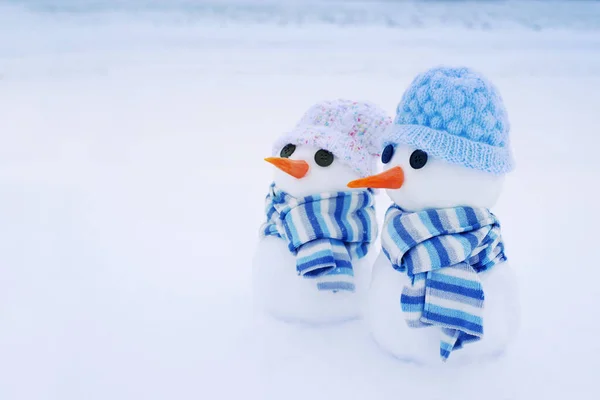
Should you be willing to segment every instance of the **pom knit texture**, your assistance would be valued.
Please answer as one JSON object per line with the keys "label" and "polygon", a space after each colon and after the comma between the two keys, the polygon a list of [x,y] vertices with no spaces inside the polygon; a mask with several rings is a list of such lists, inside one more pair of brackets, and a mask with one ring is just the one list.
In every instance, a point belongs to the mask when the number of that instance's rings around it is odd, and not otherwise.
{"label": "pom knit texture", "polygon": [[361,102],[340,99],[332,101],[322,101],[309,108],[293,130],[280,137],[273,146],[273,155],[277,156],[282,148],[289,143],[300,145],[309,145],[324,149],[329,151],[342,162],[349,166],[363,177],[370,175],[375,172],[376,165],[379,149],[377,145],[385,131],[392,124],[392,120],[382,109],[371,103]]}
{"label": "pom knit texture", "polygon": [[398,106],[394,123],[384,136],[380,148],[390,143],[401,143],[423,150],[433,156],[455,164],[495,174],[507,173],[515,167],[510,147],[509,134],[510,128],[506,110],[498,90],[483,76],[468,68],[457,68],[437,67],[417,76],[404,94]]}

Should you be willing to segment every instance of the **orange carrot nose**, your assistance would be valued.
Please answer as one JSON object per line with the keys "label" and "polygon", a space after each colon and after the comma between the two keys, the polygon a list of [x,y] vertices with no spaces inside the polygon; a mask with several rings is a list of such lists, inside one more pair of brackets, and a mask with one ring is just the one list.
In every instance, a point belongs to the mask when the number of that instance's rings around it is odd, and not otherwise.
{"label": "orange carrot nose", "polygon": [[401,187],[404,181],[404,174],[402,168],[397,166],[378,174],[374,175],[352,181],[346,185],[350,188],[374,188],[397,189]]}
{"label": "orange carrot nose", "polygon": [[308,173],[309,167],[308,163],[302,160],[293,160],[286,158],[270,157],[264,160],[274,165],[281,170],[298,179],[302,178]]}

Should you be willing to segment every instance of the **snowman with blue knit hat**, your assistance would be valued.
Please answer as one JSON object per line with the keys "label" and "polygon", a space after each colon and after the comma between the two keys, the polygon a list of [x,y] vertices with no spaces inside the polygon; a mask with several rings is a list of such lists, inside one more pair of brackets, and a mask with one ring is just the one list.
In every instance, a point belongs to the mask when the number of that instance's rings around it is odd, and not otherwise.
{"label": "snowman with blue knit hat", "polygon": [[260,230],[260,238],[253,262],[253,274],[254,298],[258,308],[278,318],[290,321],[309,323],[326,323],[339,322],[359,317],[370,279],[370,272],[374,258],[371,246],[378,233],[373,189],[349,189],[346,182],[376,173],[378,156],[375,145],[393,120],[382,110],[373,104],[342,99],[333,101],[322,101],[309,108],[294,128],[277,139],[272,150],[272,156],[264,159],[276,167],[273,181],[269,188],[265,201],[265,221]]}
{"label": "snowman with blue knit hat", "polygon": [[456,364],[492,358],[503,353],[518,330],[520,310],[515,272],[507,261],[498,218],[490,210],[500,196],[505,175],[514,168],[509,138],[509,125],[506,110],[496,87],[480,74],[468,68],[437,67],[418,75],[404,94],[398,106],[394,123],[382,137],[380,145],[384,169],[382,173],[352,181],[347,185],[352,188],[385,188],[393,203],[387,211],[381,230],[382,250],[374,265],[366,316],[373,337],[381,347],[401,359],[422,364],[438,365],[441,361]]}

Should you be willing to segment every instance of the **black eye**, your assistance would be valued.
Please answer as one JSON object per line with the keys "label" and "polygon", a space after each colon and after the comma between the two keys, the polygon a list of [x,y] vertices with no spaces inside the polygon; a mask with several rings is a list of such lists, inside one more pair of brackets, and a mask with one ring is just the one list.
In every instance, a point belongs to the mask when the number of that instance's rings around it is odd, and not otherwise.
{"label": "black eye", "polygon": [[421,150],[415,150],[411,155],[409,160],[410,164],[410,166],[414,169],[419,169],[423,168],[426,164],[428,160],[428,156],[427,153]]}
{"label": "black eye", "polygon": [[391,161],[392,158],[394,154],[394,146],[390,144],[391,145],[387,145],[384,149],[381,156],[382,163],[386,164]]}
{"label": "black eye", "polygon": [[334,157],[332,153],[326,150],[320,149],[322,150],[318,150],[315,154],[315,161],[318,165],[322,167],[326,167],[332,164],[334,160]]}
{"label": "black eye", "polygon": [[289,158],[294,152],[296,148],[296,146],[292,144],[286,144],[288,145],[284,146],[280,153],[280,157],[283,158]]}

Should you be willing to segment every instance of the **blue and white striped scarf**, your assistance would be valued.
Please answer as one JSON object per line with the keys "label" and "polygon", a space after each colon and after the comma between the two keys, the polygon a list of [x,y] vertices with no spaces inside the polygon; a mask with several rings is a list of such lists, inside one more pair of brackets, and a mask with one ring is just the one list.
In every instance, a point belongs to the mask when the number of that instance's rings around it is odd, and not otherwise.
{"label": "blue and white striped scarf", "polygon": [[488,209],[480,208],[462,207],[426,210],[418,212],[404,212],[394,204],[387,210],[381,239],[384,252],[396,270],[406,273],[412,280],[412,285],[403,289],[400,301],[407,323],[410,327],[439,326],[441,330],[440,354],[444,362],[453,350],[460,349],[464,343],[479,340],[483,335],[483,321],[482,314],[484,295],[478,273],[489,269],[506,259],[498,220]]}
{"label": "blue and white striped scarf", "polygon": [[354,291],[352,260],[364,257],[367,253],[371,243],[377,236],[377,224],[374,206],[374,197],[371,190],[359,191],[327,192],[300,198],[296,198],[278,189],[272,184],[266,197],[266,221],[261,228],[261,236],[277,236],[287,241],[290,252],[296,256],[296,267],[298,274],[306,278],[316,278],[318,289],[336,291],[341,290]]}

